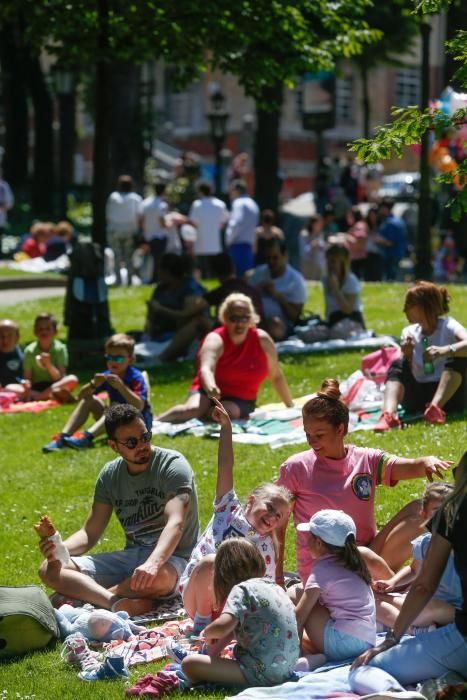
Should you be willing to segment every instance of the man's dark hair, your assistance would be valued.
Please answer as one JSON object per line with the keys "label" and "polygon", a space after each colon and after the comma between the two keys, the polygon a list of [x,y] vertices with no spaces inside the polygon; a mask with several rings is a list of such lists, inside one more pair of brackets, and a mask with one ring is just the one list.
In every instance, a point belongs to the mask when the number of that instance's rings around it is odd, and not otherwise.
{"label": "man's dark hair", "polygon": [[238,179],[231,182],[230,189],[236,190],[239,194],[246,194],[247,190],[246,183],[242,180]]}
{"label": "man's dark hair", "polygon": [[134,187],[133,184],[133,178],[129,175],[122,175],[118,177],[117,185],[117,189],[119,192],[126,193],[132,192]]}
{"label": "man's dark hair", "polygon": [[156,196],[160,196],[163,195],[166,189],[166,184],[161,182],[160,183],[156,183],[154,188]]}
{"label": "man's dark hair", "polygon": [[265,254],[273,248],[278,247],[282,255],[284,255],[288,252],[286,243],[284,239],[280,239],[276,237],[267,239],[261,244],[264,246],[264,252]]}
{"label": "man's dark hair", "polygon": [[127,425],[140,418],[144,422],[141,412],[135,407],[129,404],[113,404],[105,410],[105,428],[109,439],[115,439],[116,430],[121,426]]}
{"label": "man's dark hair", "polygon": [[392,198],[386,197],[381,200],[380,205],[381,206],[386,207],[390,212],[393,209],[395,202]]}
{"label": "man's dark hair", "polygon": [[218,279],[222,279],[230,277],[231,275],[235,273],[235,267],[232,259],[229,254],[224,252],[225,253],[220,253],[214,256],[212,262],[212,268],[214,273]]}
{"label": "man's dark hair", "polygon": [[201,182],[198,186],[198,192],[203,196],[211,196],[213,192],[213,189],[210,183],[206,182]]}

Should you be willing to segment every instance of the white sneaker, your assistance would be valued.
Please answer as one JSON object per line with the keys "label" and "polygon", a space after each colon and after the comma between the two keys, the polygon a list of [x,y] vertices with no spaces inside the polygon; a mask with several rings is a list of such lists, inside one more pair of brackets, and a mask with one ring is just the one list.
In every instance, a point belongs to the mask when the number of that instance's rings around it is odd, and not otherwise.
{"label": "white sneaker", "polygon": [[99,653],[95,651],[90,650],[88,646],[87,641],[83,635],[79,633],[75,633],[68,636],[63,643],[60,656],[64,662],[77,666],[83,671],[90,671],[100,666]]}

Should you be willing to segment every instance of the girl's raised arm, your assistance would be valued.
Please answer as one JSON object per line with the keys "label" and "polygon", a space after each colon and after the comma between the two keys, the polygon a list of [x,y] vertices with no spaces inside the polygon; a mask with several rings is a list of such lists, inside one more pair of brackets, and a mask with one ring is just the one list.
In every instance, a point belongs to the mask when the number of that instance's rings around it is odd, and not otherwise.
{"label": "girl's raised arm", "polygon": [[221,403],[216,398],[211,398],[215,406],[212,413],[212,417],[221,427],[218,451],[218,465],[216,489],[216,500],[220,500],[225,494],[233,488],[233,470],[234,460],[232,438],[232,425],[228,414]]}

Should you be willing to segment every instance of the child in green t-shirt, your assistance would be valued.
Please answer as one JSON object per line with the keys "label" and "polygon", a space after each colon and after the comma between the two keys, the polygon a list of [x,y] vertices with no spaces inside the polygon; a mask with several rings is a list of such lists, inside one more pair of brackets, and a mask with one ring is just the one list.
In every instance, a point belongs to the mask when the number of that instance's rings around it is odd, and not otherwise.
{"label": "child in green t-shirt", "polygon": [[23,370],[24,379],[31,381],[31,388],[24,400],[44,400],[53,398],[63,403],[75,402],[75,399],[71,393],[78,383],[78,378],[74,375],[65,375],[68,359],[68,354],[66,345],[55,337],[57,333],[57,322],[54,316],[48,313],[40,313],[34,321],[34,333],[37,340],[27,345],[24,351]]}

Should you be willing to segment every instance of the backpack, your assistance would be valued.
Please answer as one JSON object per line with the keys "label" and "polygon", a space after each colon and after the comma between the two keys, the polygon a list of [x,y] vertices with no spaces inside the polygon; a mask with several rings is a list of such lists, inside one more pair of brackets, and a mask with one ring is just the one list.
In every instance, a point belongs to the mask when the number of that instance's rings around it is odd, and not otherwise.
{"label": "backpack", "polygon": [[54,639],[59,638],[59,628],[51,602],[43,590],[37,585],[12,587],[8,586],[0,586],[0,660],[19,655],[47,646]]}
{"label": "backpack", "polygon": [[69,256],[70,261],[69,278],[79,277],[89,279],[96,279],[104,276],[104,253],[100,245],[94,242],[91,241],[87,242],[80,242],[75,245]]}

